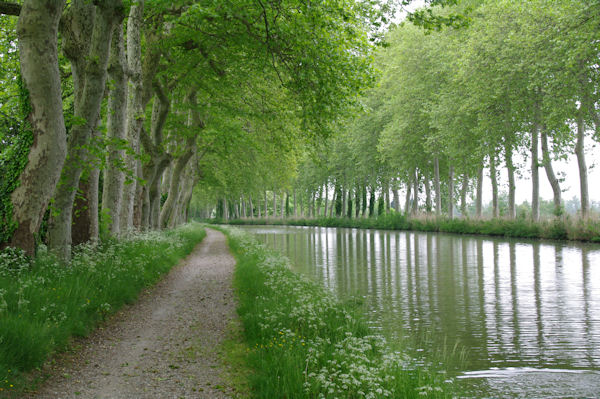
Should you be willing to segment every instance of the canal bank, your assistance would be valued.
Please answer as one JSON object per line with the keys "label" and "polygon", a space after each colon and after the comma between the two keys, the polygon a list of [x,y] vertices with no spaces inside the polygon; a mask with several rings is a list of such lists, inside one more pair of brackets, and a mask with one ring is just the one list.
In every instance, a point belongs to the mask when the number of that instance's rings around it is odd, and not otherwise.
{"label": "canal bank", "polygon": [[449,398],[456,397],[456,390],[437,362],[424,364],[413,359],[397,345],[391,343],[377,331],[371,328],[357,303],[340,302],[319,283],[313,282],[290,270],[289,261],[278,253],[261,245],[249,234],[238,229],[226,229],[231,250],[238,259],[233,283],[239,298],[238,312],[244,327],[245,338],[249,346],[247,352],[247,364],[254,371],[249,377],[254,397],[276,398],[415,398],[420,397]]}
{"label": "canal bank", "polygon": [[358,297],[364,301],[364,312],[371,327],[378,330],[390,341],[414,342],[414,350],[426,359],[434,351],[459,345],[467,353],[462,362],[446,365],[456,384],[471,397],[596,397],[600,391],[600,252],[600,246],[592,244],[464,236],[446,234],[310,227],[255,226],[244,228],[270,247],[289,257],[292,269],[323,285],[339,298]]}
{"label": "canal bank", "polygon": [[368,218],[274,218],[270,219],[250,218],[227,220],[210,219],[206,222],[216,224],[225,223],[235,225],[276,225],[355,228],[448,233],[533,239],[545,239],[565,241],[600,242],[600,220],[592,219],[583,219],[567,216],[534,222],[526,218],[508,219],[501,218],[491,219],[449,218],[432,216],[412,217],[406,217],[402,214],[396,213],[392,213]]}

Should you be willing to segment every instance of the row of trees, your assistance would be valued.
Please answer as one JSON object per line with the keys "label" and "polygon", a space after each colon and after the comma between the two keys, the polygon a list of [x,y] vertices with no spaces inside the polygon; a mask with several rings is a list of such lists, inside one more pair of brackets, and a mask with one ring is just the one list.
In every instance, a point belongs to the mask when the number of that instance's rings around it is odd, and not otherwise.
{"label": "row of trees", "polygon": [[[588,217],[590,208],[586,151],[599,140],[600,115],[598,107],[600,96],[598,60],[600,52],[599,3],[591,0],[526,0],[464,1],[453,7],[434,11],[441,18],[468,13],[471,21],[458,29],[426,30],[407,22],[391,29],[386,38],[387,45],[376,54],[376,64],[381,71],[380,83],[363,97],[366,112],[361,116],[350,120],[332,140],[299,158],[297,175],[275,187],[304,193],[304,202],[331,203],[332,197],[342,203],[339,215],[367,215],[377,213],[379,196],[383,207],[414,213],[423,211],[453,217],[457,208],[463,216],[468,213],[470,195],[474,200],[474,216],[482,217],[484,170],[488,170],[492,188],[492,216],[499,217],[501,193],[507,192],[506,218],[515,218],[517,211],[515,199],[517,174],[528,174],[532,181],[530,216],[537,221],[540,214],[539,184],[541,167],[553,190],[553,211],[557,216],[563,212],[561,184],[564,178],[554,171],[553,162],[575,154],[579,168],[580,194],[580,212],[583,219]],[[500,173],[505,174],[508,186],[504,188],[499,182]],[[527,165],[517,165],[517,159],[526,159]],[[399,189],[407,195],[400,200]]]}
{"label": "row of trees", "polygon": [[202,181],[200,190],[248,192],[250,188],[291,180],[302,144],[328,135],[335,123],[355,106],[357,94],[373,82],[371,53],[378,39],[373,33],[383,21],[388,7],[375,1],[228,0],[155,0],[151,1],[25,0],[21,3],[0,2],[0,67],[0,164],[2,168],[0,187],[0,246],[16,246],[33,255],[38,240],[45,239],[51,251],[68,260],[73,244],[97,239],[100,228],[115,236],[132,230],[172,227],[186,218],[195,185]]}

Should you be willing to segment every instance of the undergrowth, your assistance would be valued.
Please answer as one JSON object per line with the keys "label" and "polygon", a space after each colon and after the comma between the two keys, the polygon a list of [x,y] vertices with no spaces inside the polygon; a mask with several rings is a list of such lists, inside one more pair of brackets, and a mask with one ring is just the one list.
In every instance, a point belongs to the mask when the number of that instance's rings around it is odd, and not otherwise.
{"label": "undergrowth", "polygon": [[498,218],[494,219],[450,219],[443,217],[414,217],[408,218],[398,212],[371,218],[327,218],[305,219],[238,219],[226,221],[220,220],[211,220],[210,223],[223,223],[245,225],[288,225],[356,228],[398,230],[407,230],[497,236],[520,238],[540,238],[544,239],[600,242],[600,220],[593,219],[587,220],[565,217],[535,222],[525,218],[509,219]]}
{"label": "undergrowth", "polygon": [[338,301],[320,285],[305,279],[290,270],[286,258],[256,242],[250,235],[233,228],[226,228],[230,247],[237,259],[234,284],[239,300],[238,312],[242,321],[247,348],[247,363],[254,372],[249,375],[253,398],[377,398],[452,397],[452,386],[438,366],[413,359],[402,351],[393,349],[384,337],[370,330],[362,313]]}
{"label": "undergrowth", "polygon": [[142,289],[154,283],[183,257],[191,252],[194,247],[207,233],[196,224],[187,225],[172,231],[144,233],[102,243],[98,246],[84,245],[77,247],[69,265],[62,264],[54,257],[42,249],[35,260],[30,260],[17,250],[9,249],[0,252],[0,397],[28,388],[22,374],[42,365],[51,354],[67,349],[72,336],[85,336],[109,315],[125,304],[134,302]]}

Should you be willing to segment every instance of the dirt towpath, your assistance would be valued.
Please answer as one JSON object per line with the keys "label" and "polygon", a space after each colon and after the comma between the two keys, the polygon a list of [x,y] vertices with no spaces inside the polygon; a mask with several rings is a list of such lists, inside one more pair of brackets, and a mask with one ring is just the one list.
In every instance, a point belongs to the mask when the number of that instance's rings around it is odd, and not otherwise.
{"label": "dirt towpath", "polygon": [[145,292],[137,303],[121,311],[104,327],[85,340],[81,349],[52,366],[52,377],[30,398],[231,398],[233,394],[222,380],[223,366],[219,360],[218,345],[224,338],[230,322],[235,318],[235,306],[231,282],[235,262],[228,250],[224,234],[207,228],[207,236],[184,261],[177,266],[155,287]]}

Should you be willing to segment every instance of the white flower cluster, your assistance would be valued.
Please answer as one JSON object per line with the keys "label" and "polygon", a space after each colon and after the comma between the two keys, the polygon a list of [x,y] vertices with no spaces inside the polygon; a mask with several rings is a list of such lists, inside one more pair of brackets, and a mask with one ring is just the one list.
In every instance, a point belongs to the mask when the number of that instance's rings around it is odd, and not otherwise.
{"label": "white flower cluster", "polygon": [[366,335],[357,330],[357,320],[320,286],[290,271],[287,259],[268,250],[245,233],[235,228],[229,228],[230,234],[243,251],[260,259],[258,266],[265,279],[264,283],[267,294],[257,297],[259,326],[265,339],[264,344],[258,347],[267,349],[281,347],[281,342],[299,342],[306,348],[304,366],[304,389],[308,397],[329,398],[379,398],[396,397],[394,390],[394,380],[399,371],[415,369],[411,359],[405,354],[391,351],[384,337],[380,335]]}
{"label": "white flower cluster", "polygon": [[[31,260],[20,249],[8,248],[0,251],[0,315],[7,312],[31,317],[46,324],[58,324],[64,322],[68,317],[65,311],[65,297],[77,298],[80,294],[77,288],[97,284],[103,285],[95,288],[110,287],[111,283],[119,279],[141,279],[148,274],[147,265],[151,264],[153,260],[180,249],[185,243],[178,231],[165,233],[152,232],[130,235],[124,239],[100,245],[81,245],[76,248],[70,263],[66,266],[60,262],[42,246],[35,261]],[[100,313],[105,314],[111,311],[111,305],[107,303],[98,303],[99,298],[90,298],[82,297],[77,300],[81,309],[88,309],[91,303],[96,302],[94,307]],[[67,289],[60,285],[66,279],[79,282]]]}

